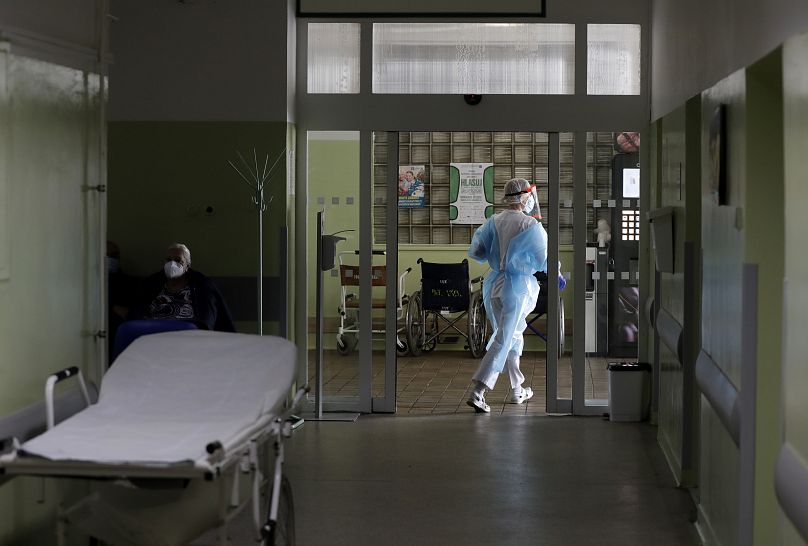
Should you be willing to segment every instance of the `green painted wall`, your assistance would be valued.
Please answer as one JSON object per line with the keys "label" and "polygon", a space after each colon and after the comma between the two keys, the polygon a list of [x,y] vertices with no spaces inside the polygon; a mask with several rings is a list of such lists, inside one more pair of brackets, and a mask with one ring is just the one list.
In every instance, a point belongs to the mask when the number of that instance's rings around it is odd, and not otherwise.
{"label": "green painted wall", "polygon": [[[805,358],[808,353],[808,339],[803,328],[808,321],[808,255],[803,251],[805,243],[805,205],[808,201],[808,179],[806,166],[808,154],[808,33],[788,41],[783,47],[784,189],[784,216],[785,248],[791,249],[785,256],[786,292],[783,299],[786,303],[784,311],[783,361],[782,380],[783,396],[781,405],[783,418],[779,431],[785,441],[792,445],[806,463],[808,456],[808,369]],[[808,542],[801,538],[786,516],[782,516],[783,544],[790,546],[805,546]]]}
{"label": "green painted wall", "polygon": [[[93,379],[103,352],[91,334],[101,328],[100,295],[101,258],[100,213],[103,196],[86,188],[101,183],[103,174],[100,150],[100,78],[82,72],[0,52],[0,236],[4,240],[0,247],[0,418],[41,400],[46,377],[54,371],[77,364]],[[75,491],[85,489],[81,484],[45,482],[45,504],[37,503],[41,481],[17,478],[0,487],[0,544],[31,545],[52,544],[57,492],[63,492],[69,501]]]}
{"label": "green painted wall", "polygon": [[[741,382],[741,276],[744,257],[744,239],[743,224],[736,221],[741,216],[746,205],[747,174],[746,169],[746,97],[745,74],[741,71],[723,80],[702,94],[702,151],[701,158],[702,180],[702,234],[703,262],[702,285],[702,346],[738,389],[744,388]],[[699,495],[699,525],[711,544],[734,544],[738,542],[739,452],[708,402],[701,399],[701,449]],[[720,206],[714,200],[709,149],[709,125],[717,104],[726,104],[726,117],[728,205]]]}
{"label": "green painted wall", "polygon": [[746,200],[754,209],[747,205],[745,219],[746,247],[746,262],[758,265],[758,299],[755,448],[755,495],[754,544],[762,546],[779,542],[778,507],[772,478],[780,443],[782,310],[782,281],[784,273],[784,248],[783,115],[782,55],[780,49],[747,69],[747,172],[748,180]]}
{"label": "green painted wall", "polygon": [[[141,277],[161,269],[165,247],[177,241],[187,244],[192,252],[193,267],[209,276],[239,276],[256,278],[258,264],[258,220],[250,189],[227,163],[232,160],[244,173],[237,151],[252,165],[255,148],[261,170],[268,154],[270,166],[291,140],[291,127],[285,122],[183,122],[156,121],[152,122],[109,122],[109,219],[108,236],[120,246],[124,271]],[[265,188],[265,199],[269,202],[264,217],[264,276],[279,275],[279,229],[288,223],[293,205],[287,186],[287,162],[282,156]],[[255,321],[237,323],[237,328],[244,332],[257,332]],[[265,321],[265,333],[277,332],[277,323]]]}
{"label": "green painted wall", "polygon": [[[684,105],[658,123],[660,133],[658,194],[660,199],[660,207],[674,207],[675,246],[674,251],[674,273],[660,273],[660,292],[659,305],[670,313],[680,324],[684,324],[684,235],[687,222],[685,177],[687,167],[685,150],[686,120]],[[682,367],[677,356],[661,342],[660,347],[660,394],[658,435],[660,444],[673,470],[677,482],[682,483],[683,408],[682,403],[683,381]]]}

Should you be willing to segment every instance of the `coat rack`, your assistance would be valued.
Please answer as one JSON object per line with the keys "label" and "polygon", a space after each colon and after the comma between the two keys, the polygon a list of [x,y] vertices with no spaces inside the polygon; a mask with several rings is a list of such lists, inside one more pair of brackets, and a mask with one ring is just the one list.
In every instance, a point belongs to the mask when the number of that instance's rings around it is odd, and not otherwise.
{"label": "coat rack", "polygon": [[254,161],[252,166],[247,162],[238,150],[236,153],[247,176],[231,161],[227,163],[237,172],[240,177],[250,188],[253,194],[252,200],[258,214],[258,275],[257,280],[258,334],[263,336],[263,214],[266,210],[267,204],[272,202],[274,197],[270,197],[268,203],[264,197],[264,185],[271,180],[277,164],[287,151],[285,147],[267,170],[270,155],[266,155],[263,167],[259,173],[259,163],[256,150],[253,147],[253,157]]}

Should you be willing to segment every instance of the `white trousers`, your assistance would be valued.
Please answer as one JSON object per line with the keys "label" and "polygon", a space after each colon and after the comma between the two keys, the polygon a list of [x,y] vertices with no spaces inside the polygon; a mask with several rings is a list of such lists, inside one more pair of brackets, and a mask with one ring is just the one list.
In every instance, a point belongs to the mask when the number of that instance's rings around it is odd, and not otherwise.
{"label": "white trousers", "polygon": [[[503,350],[507,343],[508,351],[504,367],[509,376],[510,384],[513,389],[519,388],[525,379],[520,369],[520,356],[522,352],[524,343],[523,334],[526,324],[525,320],[534,307],[523,305],[522,307],[530,307],[526,311],[522,309],[523,316],[520,316],[516,331],[511,339],[505,340],[501,330],[498,328],[486,354],[481,361],[478,369],[472,378],[482,383],[491,391],[494,387],[500,372],[492,370],[493,356]],[[502,324],[502,300],[497,297],[491,297],[491,305],[497,324]]]}

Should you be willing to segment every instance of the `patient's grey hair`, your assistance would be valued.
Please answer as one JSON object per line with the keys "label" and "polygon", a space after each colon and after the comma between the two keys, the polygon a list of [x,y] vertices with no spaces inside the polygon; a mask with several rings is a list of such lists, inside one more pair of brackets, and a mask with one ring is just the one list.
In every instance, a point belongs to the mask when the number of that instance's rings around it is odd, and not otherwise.
{"label": "patient's grey hair", "polygon": [[181,243],[176,243],[169,246],[167,250],[175,250],[175,249],[179,250],[182,256],[184,262],[190,267],[191,261],[191,256],[190,251],[187,246]]}

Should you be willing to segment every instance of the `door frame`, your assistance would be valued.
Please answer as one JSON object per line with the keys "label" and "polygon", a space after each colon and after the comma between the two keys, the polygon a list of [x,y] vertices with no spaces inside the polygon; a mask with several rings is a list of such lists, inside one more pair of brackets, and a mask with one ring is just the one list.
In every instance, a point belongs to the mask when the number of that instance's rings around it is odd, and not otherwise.
{"label": "door frame", "polygon": [[[360,92],[356,94],[307,94],[307,24],[317,22],[335,22],[333,18],[298,18],[296,30],[296,79],[295,110],[297,129],[295,239],[296,271],[307,271],[308,200],[306,143],[308,131],[317,130],[360,131],[360,273],[368,282],[359,289],[369,294],[372,239],[372,131],[388,131],[388,137],[401,131],[518,131],[541,132],[558,135],[559,130],[575,134],[574,179],[575,203],[586,203],[586,132],[635,130],[649,135],[649,10],[636,2],[627,1],[614,6],[609,15],[587,19],[561,10],[542,22],[575,22],[575,93],[571,95],[488,95],[476,106],[467,105],[459,95],[388,95],[372,93],[373,55],[372,31],[374,21],[413,21],[405,17],[377,19],[358,17],[339,17],[338,22],[357,22],[360,26]],[[587,26],[588,22],[601,23],[610,22],[642,25],[642,91],[636,96],[587,95]],[[375,400],[372,396],[372,344],[369,336],[360,337],[360,402],[356,412],[395,411],[395,330],[388,316],[385,367],[385,397]],[[558,349],[548,347],[547,411],[553,413],[600,414],[603,408],[587,407],[583,398],[585,363],[583,328],[573,328],[573,400],[557,398],[557,354],[554,367],[550,365],[551,356]],[[308,319],[306,283],[296,283],[295,331],[299,352],[298,382],[307,382]],[[550,243],[548,273],[551,278],[558,273],[558,156],[551,157],[549,179],[557,181],[549,186],[549,209],[557,212],[548,219]],[[586,206],[576,206],[574,213],[574,248],[585,248],[586,234]],[[396,287],[397,238],[387,237],[388,288]],[[558,287],[550,283],[550,302],[548,334],[557,336]],[[582,287],[573,294],[573,314],[583,323],[585,295]],[[585,278],[585,252],[576,252],[572,278]],[[370,305],[360,308],[360,324],[369,324]],[[485,18],[449,18],[453,22],[491,22]],[[397,229],[396,215],[387,215],[387,229]],[[395,306],[395,290],[387,289],[387,304]],[[418,17],[417,22],[442,22],[448,19]],[[536,22],[535,19],[505,18],[508,22]],[[395,157],[388,155],[389,164],[397,164],[398,149],[395,145]],[[643,169],[642,177],[647,178],[648,169]],[[594,4],[591,13],[599,13]],[[581,403],[575,402],[577,391]],[[396,188],[391,183],[388,193]]]}

